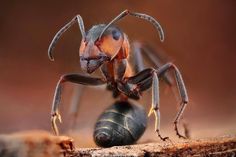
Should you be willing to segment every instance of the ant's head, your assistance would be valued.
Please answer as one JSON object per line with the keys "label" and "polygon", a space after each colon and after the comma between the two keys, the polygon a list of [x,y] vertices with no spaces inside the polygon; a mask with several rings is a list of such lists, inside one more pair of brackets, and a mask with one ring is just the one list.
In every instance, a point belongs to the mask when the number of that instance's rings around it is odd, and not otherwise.
{"label": "ant's head", "polygon": [[75,17],[68,23],[57,32],[52,41],[49,47],[48,51],[49,59],[53,61],[54,59],[52,52],[58,40],[64,32],[66,32],[74,23],[78,22],[82,36],[82,40],[80,48],[80,60],[82,69],[89,73],[93,72],[98,68],[106,61],[111,61],[117,54],[121,48],[124,41],[124,35],[118,28],[113,26],[113,24],[120,20],[128,15],[132,16],[148,21],[153,24],[153,26],[158,30],[161,41],[165,40],[164,39],[164,33],[160,24],[152,17],[148,15],[141,13],[136,13],[125,10],[122,12],[109,23],[106,25],[102,24],[93,26],[86,34],[85,31],[83,21],[81,16],[79,14]]}
{"label": "ant's head", "polygon": [[95,71],[97,69],[105,62],[110,61],[116,56],[120,49],[123,43],[124,39],[123,33],[116,27],[112,26],[108,28],[103,32],[104,29],[106,25],[100,24],[101,25],[96,25],[91,28],[86,34],[84,39],[82,39],[80,49],[80,62],[82,70],[86,71],[87,73],[91,73]]}

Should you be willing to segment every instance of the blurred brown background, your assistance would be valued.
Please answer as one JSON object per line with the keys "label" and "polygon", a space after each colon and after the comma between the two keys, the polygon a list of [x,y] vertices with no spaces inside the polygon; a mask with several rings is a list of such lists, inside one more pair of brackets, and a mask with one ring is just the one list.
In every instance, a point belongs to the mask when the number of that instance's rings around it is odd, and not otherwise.
{"label": "blurred brown background", "polygon": [[[182,1],[147,1],[143,2],[139,1],[96,1],[88,0],[86,1],[37,1],[22,2],[14,1],[2,1],[0,7],[0,125],[0,133],[6,133],[31,129],[41,129],[50,130],[50,116],[51,104],[56,83],[61,74],[79,71],[78,49],[80,44],[81,36],[77,25],[73,26],[60,40],[55,49],[55,62],[50,62],[47,55],[47,49],[53,37],[57,31],[77,14],[82,15],[87,31],[93,24],[107,23],[122,11],[126,9],[151,15],[159,21],[164,29],[166,38],[164,43],[159,42],[158,34],[150,23],[129,16],[117,24],[128,34],[130,41],[137,40],[143,41],[155,48],[161,48],[180,69],[183,75],[189,93],[190,101],[186,109],[185,114],[193,138],[223,135],[236,133],[236,69],[236,30],[236,0],[222,1],[218,0]],[[90,145],[92,140],[92,129],[97,116],[114,101],[109,92],[86,88],[82,98],[78,121],[78,132]],[[176,112],[176,103],[174,96],[164,83],[161,86],[161,99],[162,131],[164,135],[174,136],[173,126],[172,122]],[[64,123],[62,127],[65,131],[69,123],[67,111],[69,107],[73,85],[68,83],[63,95],[62,111]],[[156,139],[153,130],[153,117],[151,117],[148,129],[142,138],[143,141]],[[150,101],[147,93],[141,102],[148,110]]]}

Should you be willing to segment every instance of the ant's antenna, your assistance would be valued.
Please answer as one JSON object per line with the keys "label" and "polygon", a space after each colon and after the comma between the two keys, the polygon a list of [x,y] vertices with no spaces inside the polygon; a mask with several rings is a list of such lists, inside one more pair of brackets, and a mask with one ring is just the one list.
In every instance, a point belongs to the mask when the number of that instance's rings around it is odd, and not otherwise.
{"label": "ant's antenna", "polygon": [[61,37],[63,33],[67,31],[75,22],[78,22],[80,30],[82,35],[82,37],[83,41],[85,38],[85,33],[84,24],[81,16],[79,15],[78,15],[75,17],[68,23],[57,32],[52,41],[48,49],[48,56],[51,61],[54,61],[54,56],[53,58],[52,52],[55,46],[55,45],[60,37]]}
{"label": "ant's antenna", "polygon": [[121,19],[127,15],[129,15],[139,18],[146,20],[152,23],[157,30],[159,34],[160,39],[163,43],[164,39],[164,32],[161,26],[158,21],[154,18],[148,15],[140,13],[135,13],[128,11],[130,10],[126,10],[122,12],[116,17],[108,24],[106,26],[101,33],[99,37],[99,41],[100,40],[104,32],[113,24]]}

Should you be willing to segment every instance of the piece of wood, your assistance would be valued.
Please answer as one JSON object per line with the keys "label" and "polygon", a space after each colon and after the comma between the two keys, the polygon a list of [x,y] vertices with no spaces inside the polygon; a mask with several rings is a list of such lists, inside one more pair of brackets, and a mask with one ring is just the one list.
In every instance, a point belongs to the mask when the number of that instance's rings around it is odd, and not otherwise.
{"label": "piece of wood", "polygon": [[8,134],[0,135],[0,157],[64,157],[66,154],[66,152],[70,152],[74,150],[73,145],[73,141],[70,137],[62,136],[55,136],[49,133],[50,132],[36,130],[35,131],[31,131],[19,132],[11,134]]}
{"label": "piece of wood", "polygon": [[117,146],[109,148],[74,148],[73,139],[69,137],[63,136],[55,136],[47,132],[43,131],[29,131],[25,132],[20,132],[12,134],[4,135],[0,135],[0,156],[3,157],[57,157],[71,157],[94,156],[135,156],[139,157],[158,156],[236,156],[236,136],[230,136],[218,138],[211,139],[193,140],[181,140],[173,142],[165,142],[161,141],[158,143],[152,143],[140,144],[125,146]]}
{"label": "piece of wood", "polygon": [[81,148],[76,149],[67,155],[72,157],[91,156],[135,156],[139,157],[160,156],[236,156],[236,136],[231,136],[229,137],[224,137],[211,139],[193,140],[182,140],[179,142],[169,142],[151,143],[134,145],[126,146],[117,146],[109,148]]}

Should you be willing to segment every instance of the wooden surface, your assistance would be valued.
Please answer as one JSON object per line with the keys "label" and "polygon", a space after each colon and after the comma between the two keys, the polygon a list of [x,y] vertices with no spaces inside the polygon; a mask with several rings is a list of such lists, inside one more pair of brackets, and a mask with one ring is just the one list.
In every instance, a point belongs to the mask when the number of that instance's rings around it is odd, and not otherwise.
{"label": "wooden surface", "polygon": [[57,157],[70,157],[93,156],[133,156],[137,157],[160,156],[236,156],[236,136],[228,136],[216,138],[196,140],[183,140],[163,142],[153,143],[140,144],[125,146],[117,146],[109,148],[97,148],[99,147],[91,148],[75,148],[73,139],[69,137],[63,136],[55,136],[47,132],[43,131],[28,131],[30,132],[17,133],[5,135],[0,135],[0,156],[3,157]]}
{"label": "wooden surface", "polygon": [[72,151],[71,156],[75,157],[86,156],[135,156],[139,157],[158,156],[236,156],[236,137],[224,137],[212,139],[194,140],[184,140],[180,142],[169,142],[151,143],[135,145],[125,146],[119,146],[108,148],[90,148],[76,149],[73,153]]}

